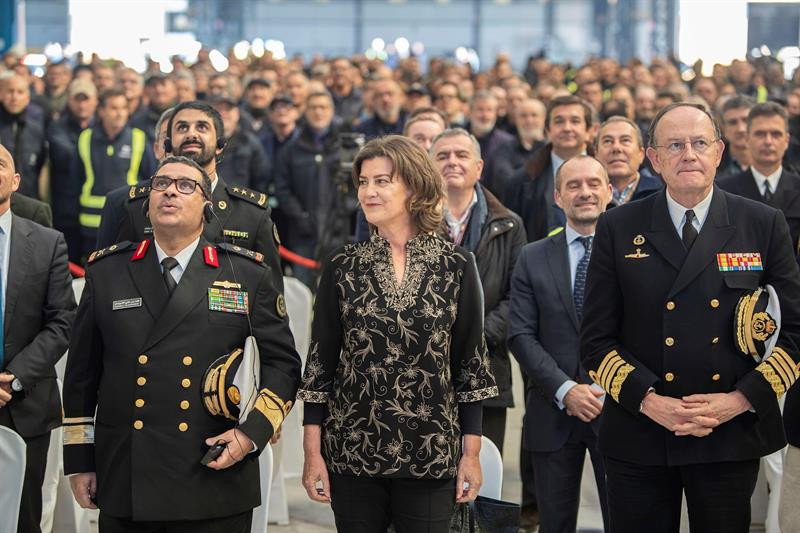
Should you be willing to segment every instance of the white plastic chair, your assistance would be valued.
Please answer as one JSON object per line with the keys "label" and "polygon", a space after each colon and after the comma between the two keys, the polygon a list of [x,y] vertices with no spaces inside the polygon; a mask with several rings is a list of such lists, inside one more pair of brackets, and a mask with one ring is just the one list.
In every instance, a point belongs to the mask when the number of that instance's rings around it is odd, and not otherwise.
{"label": "white plastic chair", "polygon": [[481,448],[479,458],[483,479],[483,483],[479,491],[479,495],[490,498],[501,500],[503,477],[503,463],[501,454],[495,444],[485,436],[481,436]]}
{"label": "white plastic chair", "polygon": [[254,509],[253,513],[251,529],[252,533],[267,533],[268,519],[270,504],[270,498],[273,470],[273,454],[271,445],[267,444],[266,447],[259,456],[260,479],[261,499],[261,505]]}
{"label": "white plastic chair", "polygon": [[0,425],[0,469],[3,473],[3,482],[0,486],[0,531],[7,532],[17,531],[19,510],[26,465],[26,444],[21,436],[9,428]]}
{"label": "white plastic chair", "polygon": [[[282,426],[281,439],[273,448],[274,458],[272,488],[269,513],[271,523],[285,525],[289,523],[288,501],[284,480],[288,478],[301,477],[303,464],[302,443],[301,409],[297,405],[288,415]],[[313,295],[306,285],[292,277],[284,277],[284,291],[288,315],[296,349],[304,366],[309,348]]]}

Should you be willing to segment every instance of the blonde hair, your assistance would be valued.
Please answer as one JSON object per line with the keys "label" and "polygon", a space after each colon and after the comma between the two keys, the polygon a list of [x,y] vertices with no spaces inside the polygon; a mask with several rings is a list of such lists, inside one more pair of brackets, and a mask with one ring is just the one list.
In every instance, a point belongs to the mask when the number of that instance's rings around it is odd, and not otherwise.
{"label": "blonde hair", "polygon": [[365,161],[385,156],[392,164],[392,178],[399,177],[412,192],[406,206],[412,221],[421,232],[435,232],[439,230],[443,219],[442,207],[445,196],[442,178],[425,150],[409,139],[398,135],[390,135],[370,140],[358,153],[353,163],[352,178],[357,188],[362,166]]}

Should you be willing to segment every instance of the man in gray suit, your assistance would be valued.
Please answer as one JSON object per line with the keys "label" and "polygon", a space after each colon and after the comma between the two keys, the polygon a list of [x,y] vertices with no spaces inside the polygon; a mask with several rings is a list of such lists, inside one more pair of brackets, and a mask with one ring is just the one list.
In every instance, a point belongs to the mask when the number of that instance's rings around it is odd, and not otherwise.
{"label": "man in gray suit", "polygon": [[597,419],[602,409],[604,392],[592,383],[580,362],[579,335],[587,270],[597,220],[612,199],[612,190],[605,168],[591,156],[577,156],[564,163],[556,173],[554,187],[555,200],[566,216],[566,226],[545,239],[526,245],[521,253],[512,278],[509,336],[509,347],[529,379],[526,394],[525,448],[532,451],[541,533],[563,533],[576,531],[582,469],[586,451],[590,452],[598,487],[604,521],[607,525],[604,467],[596,445]]}

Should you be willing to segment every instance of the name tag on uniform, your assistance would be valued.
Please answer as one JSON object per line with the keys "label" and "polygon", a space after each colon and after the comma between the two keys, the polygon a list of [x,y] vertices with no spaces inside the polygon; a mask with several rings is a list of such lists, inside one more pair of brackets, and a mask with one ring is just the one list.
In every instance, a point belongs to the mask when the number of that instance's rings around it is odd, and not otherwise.
{"label": "name tag on uniform", "polygon": [[112,302],[112,310],[114,311],[127,309],[141,307],[142,305],[142,298],[140,297],[138,298],[125,299],[121,300],[116,300]]}
{"label": "name tag on uniform", "polygon": [[759,271],[763,270],[763,266],[760,253],[718,253],[717,260],[719,271],[725,272],[732,271]]}
{"label": "name tag on uniform", "polygon": [[213,287],[208,289],[209,310],[214,311],[218,311],[230,313],[246,314],[249,312],[248,295],[246,291],[227,289]]}

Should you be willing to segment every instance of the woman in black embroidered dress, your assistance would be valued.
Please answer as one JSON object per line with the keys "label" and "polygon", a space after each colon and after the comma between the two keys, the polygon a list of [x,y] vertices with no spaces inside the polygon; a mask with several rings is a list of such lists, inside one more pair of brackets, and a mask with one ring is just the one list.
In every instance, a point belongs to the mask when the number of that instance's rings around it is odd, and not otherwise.
{"label": "woman in black embroidered dress", "polygon": [[499,394],[489,367],[483,331],[482,291],[472,255],[435,235],[442,221],[443,183],[428,155],[411,141],[400,136],[388,136],[369,142],[356,157],[353,169],[359,200],[373,231],[369,241],[342,247],[326,263],[317,292],[310,352],[298,398],[305,401],[304,468],[303,482],[312,500],[331,503],[339,532],[384,532],[391,522],[398,532],[447,531],[455,503],[475,499],[481,482],[480,464],[481,400]]}

